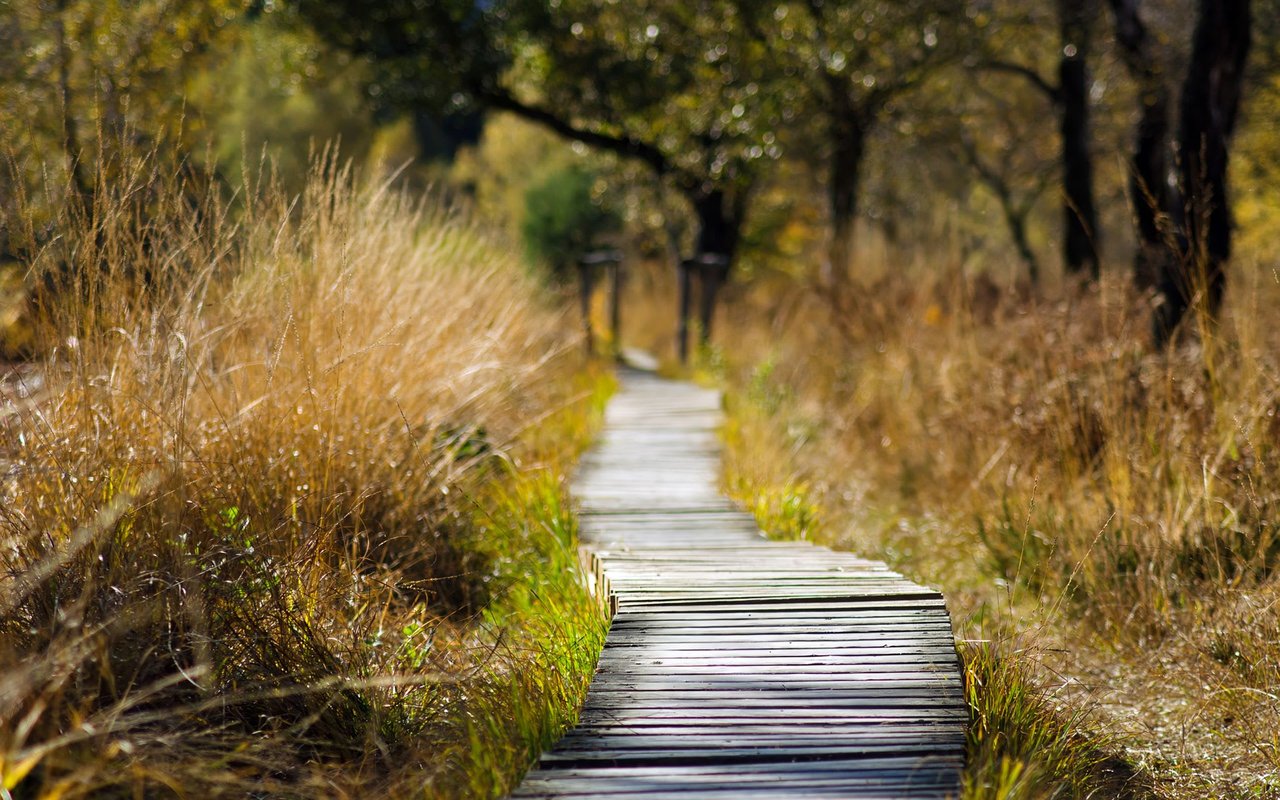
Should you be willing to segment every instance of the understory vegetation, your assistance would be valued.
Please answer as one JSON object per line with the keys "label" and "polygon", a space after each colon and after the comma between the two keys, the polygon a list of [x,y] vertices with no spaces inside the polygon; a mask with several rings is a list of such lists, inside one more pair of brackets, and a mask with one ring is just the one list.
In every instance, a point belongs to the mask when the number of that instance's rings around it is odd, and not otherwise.
{"label": "understory vegetation", "polygon": [[582,367],[558,308],[518,261],[466,218],[382,185],[366,185],[328,160],[315,169],[301,198],[292,199],[269,184],[245,185],[231,200],[153,159],[103,166],[89,205],[67,204],[27,283],[31,360],[4,376],[0,425],[0,797],[490,796],[504,791],[575,713],[604,634],[605,612],[581,575],[562,476],[590,436],[610,387],[608,375]]}
{"label": "understory vegetation", "polygon": [[970,265],[910,270],[870,281],[841,306],[826,293],[794,284],[746,289],[723,321],[735,349],[704,351],[702,366],[728,385],[727,485],[774,532],[882,557],[905,574],[945,590],[960,639],[972,712],[966,797],[1280,797],[1280,696],[1280,584],[1275,576],[1280,552],[1280,344],[1266,310],[1280,298],[1277,275],[1244,258],[1220,323],[1201,319],[1167,352],[1150,345],[1150,297],[1118,277],[1031,295],[997,285]]}
{"label": "understory vegetation", "polygon": [[[971,712],[967,798],[1280,798],[1280,279],[1280,0],[698,0],[378,0],[0,0],[0,592],[0,798],[476,796],[501,795],[574,711],[604,634],[605,609],[581,576],[563,477],[595,427],[612,379],[577,348],[596,331],[608,352],[696,353],[694,371],[727,391],[726,486],[773,534],[853,549],[945,591],[956,626]],[[593,250],[617,251],[595,285],[623,288],[621,337],[602,292],[589,292]],[[579,275],[595,326],[564,314]]]}

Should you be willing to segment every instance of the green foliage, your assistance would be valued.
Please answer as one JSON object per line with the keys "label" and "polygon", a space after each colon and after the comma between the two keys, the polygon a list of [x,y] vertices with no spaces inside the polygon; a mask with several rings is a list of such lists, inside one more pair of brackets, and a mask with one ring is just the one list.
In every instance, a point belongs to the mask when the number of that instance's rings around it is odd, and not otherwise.
{"label": "green foliage", "polygon": [[[52,194],[39,222],[48,222],[64,194],[91,192],[97,170],[117,170],[124,150],[147,150],[165,142],[195,143],[200,127],[187,104],[187,82],[210,65],[211,59],[235,35],[235,21],[247,10],[247,0],[193,0],[125,2],[118,0],[68,0],[59,3],[10,0],[0,14],[0,128],[5,131],[6,156],[14,156],[0,173],[0,195],[7,204],[23,193]],[[31,242],[15,242],[14,247],[30,247]]]}
{"label": "green foliage", "polygon": [[733,254],[751,190],[767,165],[781,156],[777,130],[785,110],[775,100],[784,94],[775,83],[787,77],[766,59],[766,49],[747,30],[744,13],[737,3],[719,2],[702,6],[693,14],[687,4],[665,0],[623,4],[593,0],[570,0],[556,4],[519,0],[488,4],[446,3],[425,12],[409,1],[380,4],[381,13],[371,20],[363,3],[299,0],[298,7],[329,40],[371,58],[385,84],[385,93],[409,105],[445,102],[445,109],[473,106],[516,113],[562,135],[646,165],[691,204],[701,220],[716,218],[701,248]]}
{"label": "green foliage", "polygon": [[595,371],[577,374],[575,399],[540,424],[532,449],[549,464],[544,469],[502,469],[501,477],[478,493],[466,536],[470,550],[484,554],[485,576],[493,585],[475,648],[474,677],[447,688],[445,703],[455,709],[447,722],[454,730],[439,761],[449,766],[437,789],[449,796],[490,797],[507,795],[536,757],[573,724],[587,690],[608,628],[607,610],[591,579],[580,568],[576,522],[560,474],[589,442],[602,421],[604,407],[614,387],[612,376]]}
{"label": "green foliage", "polygon": [[205,127],[217,169],[231,185],[242,186],[246,166],[251,174],[262,168],[264,155],[282,186],[294,194],[304,187],[312,157],[325,146],[341,146],[341,157],[363,162],[376,131],[371,105],[363,91],[368,72],[366,64],[324,43],[312,32],[277,12],[241,24],[234,39],[216,55],[214,68],[199,73],[192,79],[189,96]]}
{"label": "green foliage", "polygon": [[[577,154],[568,143],[541,127],[513,115],[500,113],[489,115],[479,139],[474,145],[460,149],[449,170],[448,181],[467,196],[476,213],[490,223],[502,227],[515,242],[519,240],[526,207],[525,197],[531,186],[541,181],[548,173],[569,168],[577,163],[595,172],[597,165],[590,157]],[[534,165],[531,169],[511,170],[511,164]]]}
{"label": "green foliage", "polygon": [[817,504],[812,498],[808,485],[803,482],[788,482],[778,487],[768,486],[758,487],[749,495],[748,508],[764,531],[774,538],[782,540],[805,540],[810,538],[820,525],[820,512]]}
{"label": "green foliage", "polygon": [[964,800],[1045,800],[1098,797],[1132,800],[1153,796],[1150,788],[1129,763],[1112,753],[1117,743],[1089,734],[1084,713],[1059,711],[1048,692],[1036,682],[1021,659],[1027,658],[988,644],[966,646],[959,651],[964,668],[965,697],[970,713],[963,790]]}
{"label": "green foliage", "polygon": [[620,221],[617,213],[605,203],[598,190],[603,185],[592,171],[576,164],[547,174],[542,180],[530,186],[525,193],[525,208],[521,231],[527,252],[533,260],[548,263],[558,277],[564,278],[578,258],[603,237],[616,231]]}

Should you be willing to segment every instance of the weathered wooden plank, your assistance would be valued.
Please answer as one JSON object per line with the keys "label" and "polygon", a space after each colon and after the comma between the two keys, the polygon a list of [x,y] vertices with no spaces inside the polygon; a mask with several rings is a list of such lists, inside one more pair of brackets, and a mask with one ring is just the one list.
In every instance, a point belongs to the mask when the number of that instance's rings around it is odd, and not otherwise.
{"label": "weathered wooden plank", "polygon": [[700,776],[727,775],[738,776],[804,774],[887,774],[918,773],[926,778],[931,772],[955,767],[963,763],[960,758],[906,756],[902,757],[875,757],[748,764],[716,764],[654,767],[650,766],[564,768],[556,774],[567,777],[615,776],[621,778],[654,778],[679,775]]}
{"label": "weathered wooden plank", "polygon": [[673,626],[633,626],[625,630],[612,632],[613,647],[650,645],[657,647],[679,647],[701,642],[716,648],[731,647],[735,645],[796,647],[807,646],[842,649],[847,648],[883,648],[898,645],[923,644],[932,647],[949,645],[954,651],[954,641],[943,628],[926,627],[916,635],[918,629],[904,623],[888,623],[872,626],[863,626],[832,624],[804,626],[784,626],[766,623],[758,626],[732,625],[709,627],[692,627],[686,630]]}
{"label": "weathered wooden plank", "polygon": [[699,709],[692,706],[680,708],[614,708],[604,707],[584,712],[581,724],[598,726],[613,725],[627,729],[659,725],[669,727],[793,723],[798,731],[810,724],[869,724],[908,723],[962,725],[967,724],[967,710],[954,704],[935,707],[911,706],[903,708],[863,706],[833,709],[825,706],[805,707],[768,708],[761,706],[742,708],[710,707],[704,717],[697,717]]}
{"label": "weathered wooden plank", "polygon": [[[867,787],[882,791],[911,789],[917,787],[940,788],[945,777],[936,770],[914,773],[901,770],[880,771],[859,770],[845,772],[740,774],[734,775],[716,774],[708,775],[684,774],[679,777],[681,787],[722,791],[731,787],[751,791],[769,787],[775,792],[779,789],[835,789],[855,787]],[[665,794],[672,790],[671,778],[660,775],[638,777],[597,774],[557,776],[553,779],[530,780],[529,791],[554,790],[558,792],[593,794],[606,792],[610,795]]]}
{"label": "weathered wooden plank", "polygon": [[[621,642],[630,639],[661,641],[665,638],[695,638],[708,641],[731,640],[736,637],[758,638],[765,637],[785,640],[810,638],[835,642],[846,638],[856,640],[863,637],[874,640],[906,635],[915,630],[932,637],[947,638],[949,627],[934,620],[922,619],[914,623],[909,619],[887,616],[862,622],[855,619],[843,618],[786,621],[767,618],[751,619],[694,618],[665,621],[653,619],[617,626],[610,632]],[[627,613],[621,609],[616,619]]]}
{"label": "weathered wooden plank", "polygon": [[616,788],[662,784],[675,776],[691,786],[728,785],[752,786],[782,782],[807,782],[811,785],[831,784],[835,781],[849,779],[894,785],[934,783],[944,778],[945,771],[956,768],[958,760],[899,759],[868,759],[864,761],[805,762],[785,764],[741,765],[732,768],[708,766],[652,767],[581,767],[557,771],[554,775],[538,776],[529,782],[534,786],[557,783],[563,786],[589,788],[585,781],[609,779]]}
{"label": "weathered wooden plank", "polygon": [[759,608],[735,615],[712,609],[702,614],[695,613],[696,607],[684,607],[677,603],[668,608],[650,609],[629,608],[620,610],[614,618],[614,630],[625,630],[629,632],[669,632],[679,630],[706,634],[719,630],[727,633],[754,630],[790,630],[801,632],[824,629],[853,631],[879,629],[885,626],[898,627],[915,623],[922,629],[950,630],[946,618],[933,615],[897,613],[877,613],[873,610],[860,614],[845,613],[808,616],[802,609],[791,615],[763,613]]}
{"label": "weathered wooden plank", "polygon": [[787,741],[796,741],[796,737],[813,736],[840,736],[871,731],[877,734],[889,731],[914,731],[943,732],[959,728],[962,734],[967,720],[962,716],[890,715],[865,713],[867,714],[829,717],[761,718],[721,717],[696,719],[687,717],[667,718],[634,718],[617,719],[605,716],[580,720],[574,731],[586,735],[604,735],[620,732],[653,735],[684,735],[693,729],[704,735],[714,734],[728,736],[779,734]]}
{"label": "weathered wooden plank", "polygon": [[[824,603],[807,603],[791,604],[786,607],[746,609],[732,604],[725,604],[721,609],[712,604],[704,604],[698,607],[697,613],[705,618],[705,614],[716,610],[731,615],[788,614],[796,612],[818,612],[815,614],[807,613],[803,615],[805,619],[821,615],[825,609],[829,613],[856,611],[861,615],[878,612],[901,611],[905,614],[931,611],[945,614],[945,606],[940,596],[921,600],[912,600],[873,598],[861,600],[855,598],[844,601],[828,601]],[[618,622],[626,622],[631,618],[640,618],[645,612],[640,609],[621,618]]]}
{"label": "weathered wooden plank", "polygon": [[[928,694],[954,688],[954,683],[945,672],[931,676],[914,672],[896,674],[819,676],[817,681],[812,675],[803,679],[789,679],[785,682],[797,691],[830,689],[837,691],[888,689]],[[747,677],[739,680],[726,679],[706,680],[702,676],[682,677],[656,676],[648,678],[631,676],[599,676],[601,690],[662,692],[679,691],[733,691],[770,690],[781,681],[776,678],[766,679],[762,676]]]}
{"label": "weathered wooden plank", "polygon": [[[938,769],[910,771],[900,769],[876,771],[862,770],[807,772],[780,771],[775,773],[701,774],[682,774],[677,777],[682,790],[707,788],[716,791],[732,787],[749,790],[771,787],[775,790],[788,789],[871,787],[881,790],[899,790],[920,787],[939,788],[948,777]],[[671,776],[660,774],[641,776],[621,776],[600,770],[571,775],[557,775],[553,777],[530,780],[526,791],[550,790],[559,792],[618,795],[668,793],[672,790]]]}
{"label": "weathered wooden plank", "polygon": [[874,644],[889,641],[909,641],[932,640],[955,643],[945,626],[907,620],[887,619],[879,622],[872,621],[862,624],[855,620],[841,620],[810,625],[788,625],[765,620],[753,625],[724,621],[721,625],[683,628],[677,624],[638,624],[611,631],[614,641],[621,645],[631,642],[650,642],[656,644],[704,641],[716,646],[736,641],[785,643],[790,642],[809,642],[835,645],[844,642],[856,644]]}
{"label": "weathered wooden plank", "polygon": [[770,542],[750,519],[720,495],[717,483],[719,402],[716,392],[630,374],[606,413],[606,429],[595,449],[582,460],[575,484],[585,565],[609,594],[616,614],[580,721],[526,778],[516,797],[747,798],[799,797],[893,798],[940,797],[956,794],[967,716],[948,613],[939,593],[912,583],[883,564],[802,542]]}
{"label": "weathered wooden plank", "polygon": [[746,709],[759,708],[802,711],[806,709],[837,710],[844,708],[909,707],[950,707],[967,708],[962,692],[925,694],[911,687],[902,689],[856,687],[852,690],[831,689],[816,691],[777,689],[757,690],[679,691],[651,692],[620,689],[612,690],[603,687],[594,691],[592,704],[584,709],[583,713],[596,709],[608,710],[683,709],[719,708],[726,707]]}
{"label": "weathered wooden plank", "polygon": [[[796,665],[855,667],[862,664],[917,663],[940,663],[950,668],[957,659],[953,649],[941,645],[937,647],[905,646],[882,648],[825,648],[783,647],[767,650],[738,645],[722,648],[693,647],[680,649],[658,648],[642,645],[630,646],[614,645],[600,661],[600,670],[645,669],[652,665],[669,665],[675,667],[700,664],[747,667],[753,665],[762,667]],[[722,674],[732,670],[719,670]]]}
{"label": "weathered wooden plank", "polygon": [[741,787],[730,787],[718,789],[689,787],[677,789],[667,786],[660,790],[639,792],[609,792],[603,795],[597,788],[582,792],[567,792],[556,789],[521,790],[513,797],[526,798],[660,798],[671,797],[674,790],[682,800],[794,800],[798,797],[815,798],[845,798],[849,800],[900,800],[904,797],[945,799],[955,797],[950,788],[910,788],[894,785],[869,785],[862,787],[848,786],[818,787],[797,789],[768,787],[753,788]]}
{"label": "weathered wooden plank", "polygon": [[[738,681],[697,678],[690,680],[661,680],[657,677],[645,680],[623,677],[602,677],[600,683],[591,685],[591,696],[613,693],[620,696],[638,694],[654,699],[663,697],[675,700],[704,696],[711,703],[718,697],[761,698],[784,703],[789,697],[797,702],[882,697],[918,696],[936,698],[941,702],[949,702],[964,695],[964,687],[944,672],[920,674],[912,672],[907,677],[882,675],[868,676],[863,680],[822,682],[750,678]],[[921,691],[921,685],[933,688],[928,691]]]}
{"label": "weathered wooden plank", "polygon": [[[597,746],[588,743],[584,746],[562,744],[543,756],[541,763],[547,769],[604,763],[612,763],[622,766],[661,763],[673,765],[764,763],[778,761],[792,762],[877,755],[888,756],[952,757],[961,752],[962,742],[929,740],[915,735],[873,738],[869,741],[846,741],[765,745],[673,748],[669,746],[645,747],[635,741],[636,747],[616,747],[601,743]],[[688,737],[675,737],[680,741],[688,742]]]}
{"label": "weathered wooden plank", "polygon": [[677,657],[705,657],[710,654],[729,657],[812,658],[826,655],[853,658],[862,652],[875,653],[920,653],[943,654],[951,658],[955,656],[953,643],[940,637],[934,640],[921,639],[889,638],[879,640],[823,637],[809,637],[802,641],[794,639],[784,640],[777,637],[678,637],[660,641],[645,636],[628,639],[618,637],[611,642],[609,653],[628,659]]}
{"label": "weathered wooden plank", "polygon": [[648,654],[641,655],[612,653],[600,661],[598,672],[616,674],[648,673],[689,675],[694,674],[722,675],[727,672],[756,675],[769,673],[798,674],[876,670],[897,671],[904,665],[940,665],[948,669],[955,664],[954,650],[943,653],[883,652],[856,652],[853,656],[837,654],[758,656],[752,655],[732,655],[708,651],[703,653],[676,655]]}

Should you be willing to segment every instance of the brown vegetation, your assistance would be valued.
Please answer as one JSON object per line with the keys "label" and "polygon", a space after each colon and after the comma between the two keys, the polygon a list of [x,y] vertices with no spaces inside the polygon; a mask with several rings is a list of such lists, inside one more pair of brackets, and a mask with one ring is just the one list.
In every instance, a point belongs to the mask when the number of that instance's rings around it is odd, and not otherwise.
{"label": "brown vegetation", "polygon": [[588,434],[587,404],[602,383],[575,379],[558,313],[515,261],[464,219],[380,186],[361,187],[344,169],[319,169],[298,202],[259,186],[242,190],[233,209],[212,194],[192,201],[188,186],[150,162],[98,187],[91,210],[59,220],[60,237],[42,251],[33,301],[38,362],[6,385],[0,432],[0,771],[4,796],[224,795],[351,796],[430,789],[442,795],[500,791],[572,711],[600,632],[601,612],[575,577],[572,520],[564,509],[557,476]]}
{"label": "brown vegetation", "polygon": [[[1263,321],[1278,293],[1273,276],[1241,269],[1223,324],[1188,333],[1181,346],[1159,353],[1148,344],[1149,299],[1118,280],[1064,288],[1050,299],[1034,299],[936,266],[868,285],[856,312],[833,325],[825,299],[799,288],[755,292],[753,307],[728,320],[734,352],[713,352],[706,364],[725,370],[731,387],[729,484],[776,531],[813,537],[884,558],[910,575],[946,590],[962,639],[991,643],[966,652],[979,663],[1003,661],[1039,686],[1043,725],[1062,708],[1072,724],[1058,726],[1064,735],[1113,737],[1126,760],[1154,778],[1153,790],[1170,797],[1271,796],[1280,781],[1274,734],[1280,719],[1277,697],[1277,514],[1280,498],[1280,341]],[[1089,759],[1053,766],[1051,748],[1029,748],[1003,767],[988,748],[999,736],[973,751],[970,793],[975,796],[1078,796]],[[1009,702],[1005,692],[975,693],[975,722]],[[1029,711],[1020,722],[1006,718],[1005,741],[1027,735]],[[1006,781],[1015,766],[1026,781]]]}

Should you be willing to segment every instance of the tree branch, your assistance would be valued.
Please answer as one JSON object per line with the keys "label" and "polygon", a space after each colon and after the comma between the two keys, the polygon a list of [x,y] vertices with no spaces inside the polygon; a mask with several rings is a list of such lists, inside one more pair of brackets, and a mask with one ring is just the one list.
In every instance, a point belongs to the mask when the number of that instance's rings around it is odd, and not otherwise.
{"label": "tree branch", "polygon": [[1061,91],[1059,87],[1051,83],[1033,69],[1024,65],[997,60],[988,60],[977,63],[976,68],[982,70],[1015,75],[1023,78],[1040,91],[1054,104],[1060,103]]}
{"label": "tree branch", "polygon": [[702,182],[676,165],[665,153],[653,144],[628,135],[613,134],[582,127],[548,109],[522,101],[509,92],[497,87],[487,87],[476,91],[476,98],[491,108],[510,112],[525,119],[543,126],[562,136],[627,157],[636,159],[648,165],[660,176],[673,176],[683,189]]}

